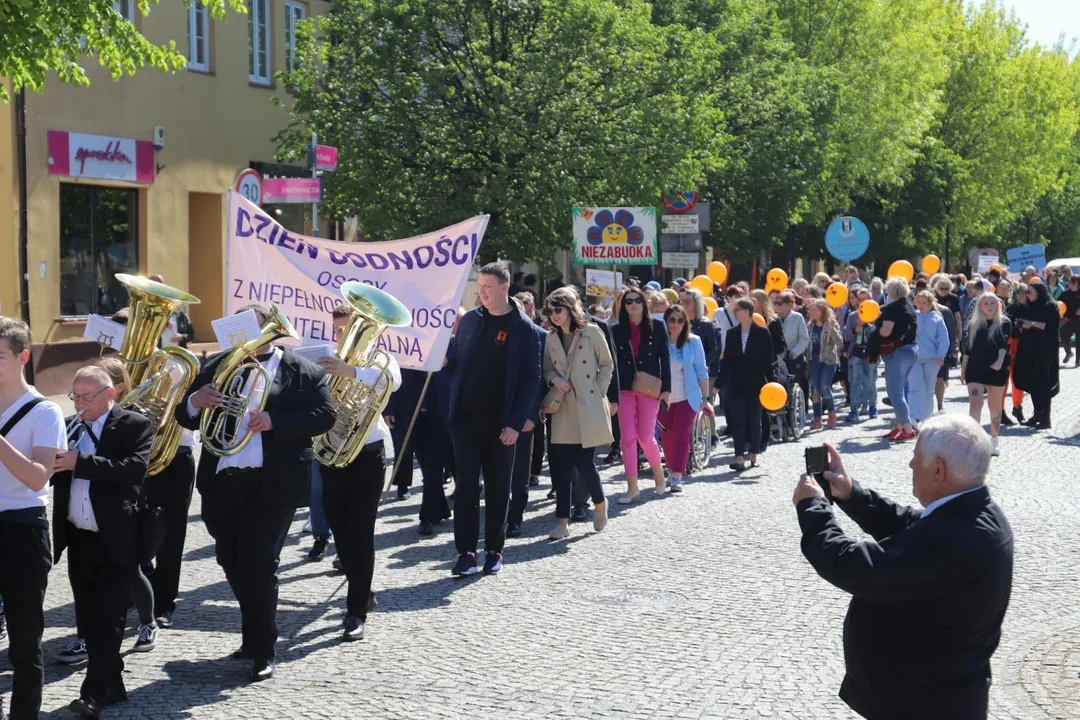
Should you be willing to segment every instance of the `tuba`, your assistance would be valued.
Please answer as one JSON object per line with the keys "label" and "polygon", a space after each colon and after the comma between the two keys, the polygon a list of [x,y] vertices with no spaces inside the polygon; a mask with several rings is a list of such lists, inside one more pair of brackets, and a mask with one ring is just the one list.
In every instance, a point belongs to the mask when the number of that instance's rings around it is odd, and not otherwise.
{"label": "tuba", "polygon": [[249,387],[253,388],[260,377],[264,387],[257,412],[263,412],[269,395],[272,379],[255,356],[257,350],[275,341],[288,337],[297,341],[301,338],[289,320],[274,303],[270,303],[265,322],[260,329],[262,336],[229,349],[216,369],[211,385],[224,395],[220,406],[203,411],[200,426],[201,439],[205,449],[219,458],[239,453],[251,439],[253,433],[246,431],[241,435],[238,430],[249,409]]}
{"label": "tuba", "polygon": [[[131,380],[131,389],[119,402],[120,407],[140,412],[151,421],[154,433],[148,470],[149,477],[158,474],[171,463],[177,451],[183,430],[174,419],[174,409],[198,374],[199,362],[191,352],[179,347],[158,348],[157,344],[170,318],[182,305],[201,303],[198,298],[167,285],[129,274],[115,274],[116,279],[127,288],[129,299],[129,315],[127,329],[118,357],[123,362]],[[181,371],[181,380],[175,380],[169,370],[170,362]]]}
{"label": "tuba", "polygon": [[411,313],[402,303],[384,291],[359,282],[346,282],[341,285],[342,296],[355,310],[344,329],[337,345],[336,356],[352,366],[376,369],[379,374],[378,380],[370,385],[351,378],[331,377],[328,384],[336,410],[336,419],[333,428],[314,440],[313,449],[315,459],[325,466],[341,468],[350,464],[358,455],[386,405],[393,390],[389,366],[392,358],[384,351],[372,348],[386,327],[402,327],[411,324]]}

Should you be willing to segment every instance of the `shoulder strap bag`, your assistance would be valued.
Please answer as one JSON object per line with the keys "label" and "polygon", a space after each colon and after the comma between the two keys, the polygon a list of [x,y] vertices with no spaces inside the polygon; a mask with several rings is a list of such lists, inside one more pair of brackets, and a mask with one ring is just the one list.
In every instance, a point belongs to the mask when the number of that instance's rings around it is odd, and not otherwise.
{"label": "shoulder strap bag", "polygon": [[[662,392],[662,379],[651,374],[640,370],[638,363],[637,357],[633,355],[633,351],[631,346],[631,353],[634,363],[635,373],[632,382],[632,390],[652,399],[658,399]],[[662,338],[663,343],[667,341],[667,338]]]}
{"label": "shoulder strap bag", "polygon": [[45,402],[45,398],[37,397],[27,402],[17,410],[0,431],[0,436],[6,437],[11,430],[36,406],[41,403]]}

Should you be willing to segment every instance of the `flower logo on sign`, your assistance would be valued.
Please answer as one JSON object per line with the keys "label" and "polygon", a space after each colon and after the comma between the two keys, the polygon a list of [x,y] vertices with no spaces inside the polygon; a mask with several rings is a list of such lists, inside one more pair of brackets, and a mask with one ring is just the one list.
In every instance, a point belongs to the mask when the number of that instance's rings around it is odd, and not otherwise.
{"label": "flower logo on sign", "polygon": [[587,230],[587,240],[591,245],[612,244],[621,244],[640,245],[644,239],[644,231],[634,224],[635,220],[633,213],[623,209],[613,214],[610,210],[605,209],[597,213],[594,220],[594,225]]}

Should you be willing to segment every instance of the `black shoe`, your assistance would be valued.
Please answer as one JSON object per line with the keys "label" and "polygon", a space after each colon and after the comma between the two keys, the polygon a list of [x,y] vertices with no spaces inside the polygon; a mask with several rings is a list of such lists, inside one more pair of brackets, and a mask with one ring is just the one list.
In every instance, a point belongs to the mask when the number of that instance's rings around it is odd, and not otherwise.
{"label": "black shoe", "polygon": [[328,539],[323,537],[316,537],[314,540],[313,546],[308,554],[308,559],[311,561],[319,561],[323,559],[328,543]]}
{"label": "black shoe", "polygon": [[103,704],[91,697],[79,698],[69,704],[68,709],[75,714],[84,717],[90,717],[95,718],[100,716],[104,707]]}
{"label": "black shoe", "polygon": [[1018,423],[1023,424],[1025,423],[1025,419],[1023,409],[1021,405],[1016,405],[1013,409],[1012,414]]}
{"label": "black shoe", "polygon": [[364,636],[365,626],[365,622],[355,615],[347,614],[344,623],[344,629],[342,641],[348,642],[362,640]]}
{"label": "black shoe", "polygon": [[491,552],[487,552],[483,569],[483,575],[495,575],[501,572],[503,568],[502,555],[501,553]]}
{"label": "black shoe", "polygon": [[571,522],[583,522],[588,520],[588,510],[586,506],[582,505],[574,505],[571,512],[570,517]]}
{"label": "black shoe", "polygon": [[229,657],[233,660],[252,660],[255,656],[243,646],[232,653]]}
{"label": "black shoe", "polygon": [[275,665],[273,660],[267,661],[257,661],[253,664],[250,676],[251,682],[259,682],[271,679],[274,675]]}
{"label": "black shoe", "polygon": [[168,611],[163,613],[155,619],[159,628],[170,629],[173,627],[173,611]]}
{"label": "black shoe", "polygon": [[745,471],[748,467],[747,463],[743,462],[744,463],[733,463],[729,465],[729,468],[736,472],[741,472]]}
{"label": "black shoe", "polygon": [[426,520],[421,520],[419,525],[418,534],[422,536],[429,536],[434,535],[434,531],[433,526],[431,522]]}
{"label": "black shoe", "polygon": [[890,398],[886,396],[881,399],[881,402],[885,405],[890,407],[894,406]]}
{"label": "black shoe", "polygon": [[1033,416],[1024,420],[1020,422],[1021,425],[1027,427],[1034,427],[1038,424],[1039,420],[1039,416],[1035,413]]}
{"label": "black shoe", "polygon": [[343,567],[340,558],[335,558],[332,562],[332,568],[336,571],[343,572]]}
{"label": "black shoe", "polygon": [[1009,418],[1006,412],[1002,411],[1000,418],[1000,424],[1005,427],[1011,427],[1015,425],[1014,421]]}
{"label": "black shoe", "polygon": [[556,491],[553,487],[547,494],[547,499],[552,500],[550,499],[555,499],[556,495]]}
{"label": "black shoe", "polygon": [[398,501],[407,499],[411,496],[408,488],[399,488],[396,495],[396,498]]}
{"label": "black shoe", "polygon": [[608,465],[620,463],[622,460],[621,451],[613,449],[602,459],[602,463]]}
{"label": "black shoe", "polygon": [[452,570],[453,577],[464,577],[476,574],[479,570],[477,561],[477,557],[475,553],[461,553]]}
{"label": "black shoe", "polygon": [[531,475],[528,481],[528,487],[535,487],[539,486],[540,482],[539,477],[535,475]]}
{"label": "black shoe", "polygon": [[520,523],[512,522],[507,522],[506,536],[509,538],[516,538],[521,536],[522,532]]}
{"label": "black shoe", "polygon": [[374,611],[378,604],[376,596],[373,591],[369,591],[368,601],[366,608],[367,613],[370,613]]}

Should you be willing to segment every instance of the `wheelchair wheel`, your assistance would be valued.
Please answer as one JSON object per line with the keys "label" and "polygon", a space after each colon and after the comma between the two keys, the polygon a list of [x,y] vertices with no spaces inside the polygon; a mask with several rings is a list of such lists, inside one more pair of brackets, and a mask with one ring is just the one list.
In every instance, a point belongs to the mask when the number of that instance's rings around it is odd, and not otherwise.
{"label": "wheelchair wheel", "polygon": [[803,435],[808,420],[807,416],[805,400],[801,386],[796,382],[791,385],[787,407],[787,419],[791,437],[793,440],[798,441]]}
{"label": "wheelchair wheel", "polygon": [[700,410],[695,417],[691,440],[691,448],[688,471],[693,472],[707,467],[712,453],[712,440],[715,430],[715,421],[712,415]]}

